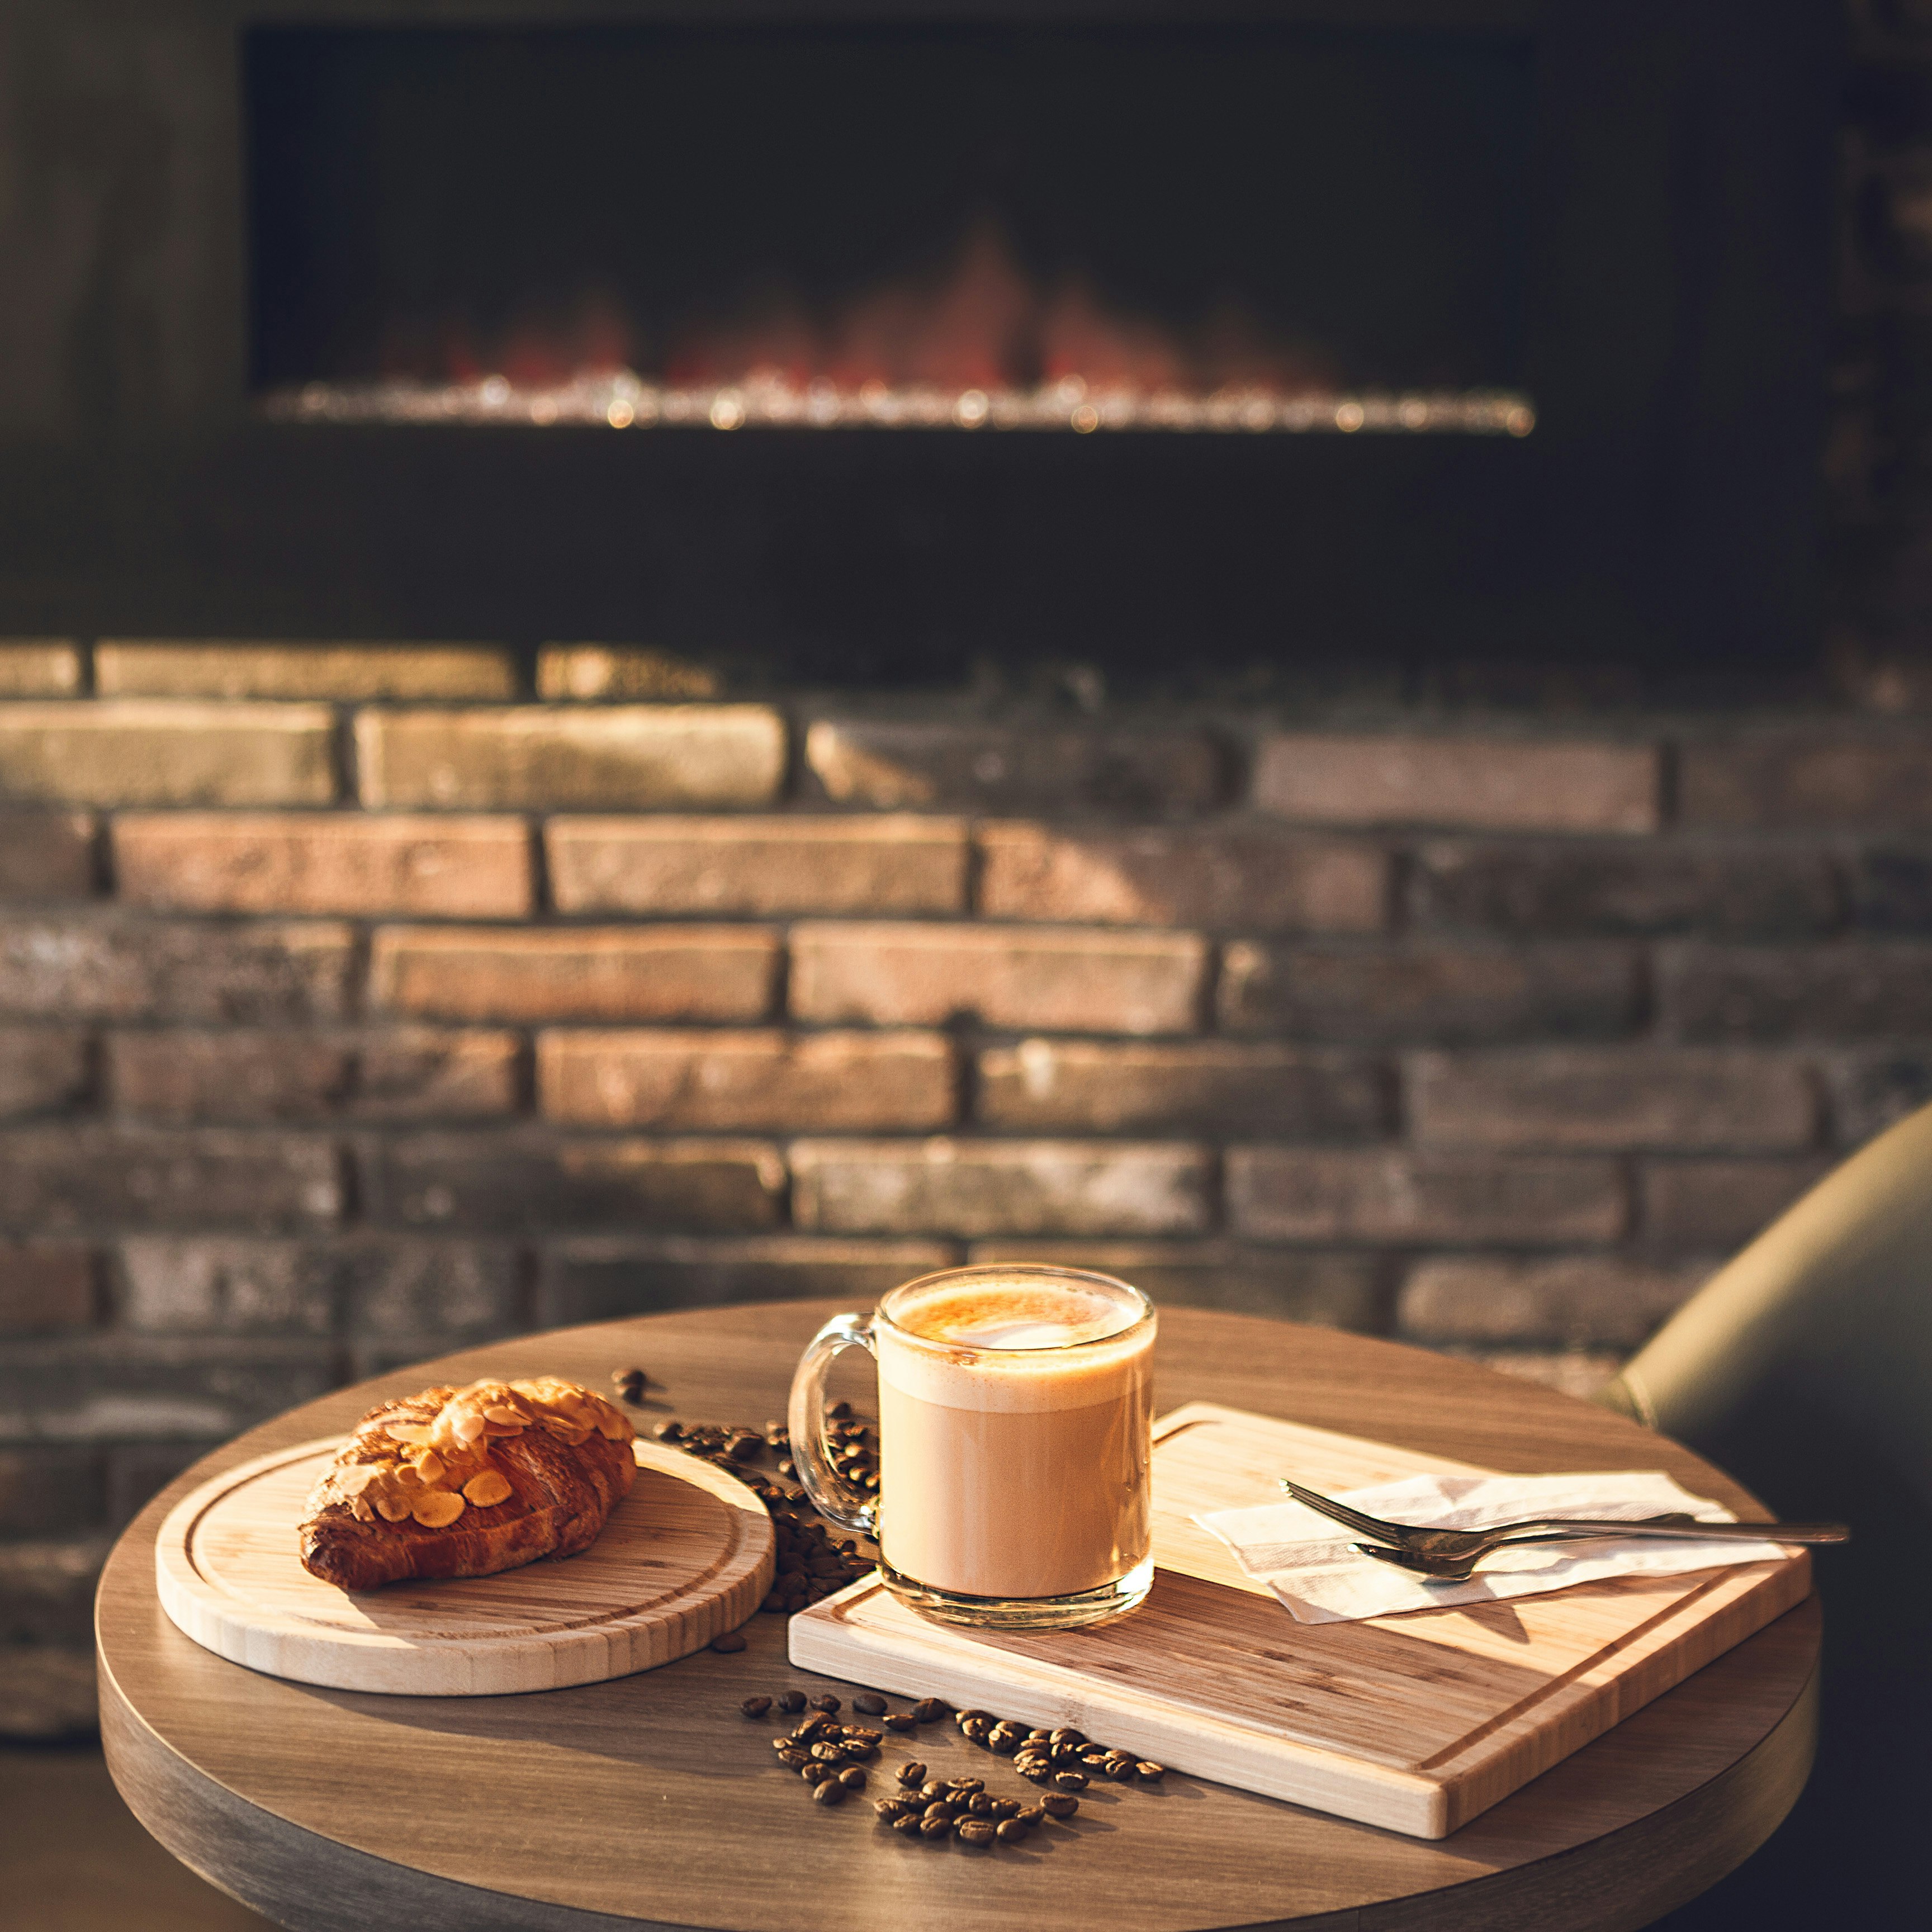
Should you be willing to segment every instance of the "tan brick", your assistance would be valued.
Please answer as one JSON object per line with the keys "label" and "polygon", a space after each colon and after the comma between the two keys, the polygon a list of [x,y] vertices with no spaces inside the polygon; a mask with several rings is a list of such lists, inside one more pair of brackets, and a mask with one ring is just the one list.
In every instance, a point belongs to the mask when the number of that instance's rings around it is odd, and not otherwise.
{"label": "tan brick", "polygon": [[452,1019],[752,1022],[769,1016],[779,950],[776,935],[754,928],[693,926],[634,928],[538,928],[527,930],[385,927],[374,935],[371,960],[372,998],[379,1010]]}
{"label": "tan brick", "polygon": [[0,638],[0,698],[62,698],[78,694],[82,682],[80,653],[74,644],[62,639]]}
{"label": "tan brick", "polygon": [[538,696],[547,700],[688,700],[714,699],[722,694],[723,680],[716,670],[655,647],[602,644],[550,643],[542,646],[538,654],[536,685]]}
{"label": "tan brick", "polygon": [[[105,1516],[106,1496],[101,1458],[87,1448],[35,1445],[0,1452],[0,1538],[11,1540],[95,1526]],[[4,1260],[0,1260],[0,1281],[4,1279]],[[8,1734],[10,1739],[18,1735],[10,1724]]]}
{"label": "tan brick", "polygon": [[1840,1146],[1855,1147],[1932,1100],[1932,1042],[1902,1041],[1891,1046],[1829,1058],[1824,1066],[1834,1141]]}
{"label": "tan brick", "polygon": [[776,1234],[734,1238],[667,1236],[646,1240],[617,1236],[581,1238],[555,1245],[544,1256],[539,1281],[536,1319],[541,1326],[592,1322],[695,1306],[711,1306],[773,1300],[838,1296],[850,1306],[868,1304],[897,1285],[951,1264],[958,1257],[951,1245],[934,1241],[872,1240]]}
{"label": "tan brick", "polygon": [[752,1232],[772,1228],[782,1220],[786,1168],[777,1148],[768,1142],[731,1139],[561,1138],[524,1131],[488,1134],[434,1134],[386,1139],[365,1149],[362,1175],[372,1218],[415,1226],[534,1232],[609,1226],[692,1232]]}
{"label": "tan brick", "polygon": [[83,1096],[88,1085],[87,1038],[80,1030],[63,1028],[21,1028],[0,1026],[0,1118],[17,1118],[64,1108]]}
{"label": "tan brick", "polygon": [[1035,1238],[1024,1242],[975,1242],[968,1256],[972,1263],[1033,1263],[1088,1269],[1128,1281],[1162,1306],[1208,1308],[1334,1328],[1378,1332],[1387,1325],[1388,1296],[1382,1283],[1382,1264],[1374,1255],[1252,1247],[1221,1242],[1082,1242]]}
{"label": "tan brick", "polygon": [[1526,1260],[1504,1257],[1460,1256],[1426,1259],[1412,1267],[1400,1291],[1397,1307],[1398,1329],[1405,1336],[1435,1341],[1562,1344],[1576,1349],[1598,1346],[1634,1349],[1696,1289],[1707,1270],[1701,1267],[1670,1268],[1604,1256]]}
{"label": "tan brick", "polygon": [[1600,1159],[1516,1157],[1373,1149],[1248,1147],[1229,1149],[1226,1159],[1226,1188],[1231,1221],[1238,1232],[1262,1238],[1309,1241],[1362,1240],[1402,1243],[1486,1240],[1543,1244],[1616,1239],[1624,1230],[1627,1214],[1623,1183],[1615,1162]]}
{"label": "tan brick", "polygon": [[496,818],[373,816],[350,813],[222,814],[124,814],[112,823],[116,892],[124,902],[144,906],[207,911],[520,917],[532,908],[530,834],[519,820]]}
{"label": "tan brick", "polygon": [[1388,1124],[1389,1083],[1378,1066],[1357,1057],[1271,1045],[1209,1041],[1130,1045],[1032,1038],[1012,1046],[983,1050],[977,1060],[977,1116],[984,1124],[1007,1131],[1069,1130],[1112,1132],[1169,1130],[1220,1134],[1268,1133],[1312,1138],[1354,1138],[1380,1132]]}
{"label": "tan brick", "polygon": [[340,1213],[344,1198],[336,1149],[325,1137],[220,1130],[157,1133],[86,1126],[42,1126],[0,1132],[0,1226],[57,1234],[104,1222],[136,1227],[214,1226],[300,1228],[332,1222]]}
{"label": "tan brick", "polygon": [[1388,891],[1388,855],[1366,845],[1296,837],[1264,827],[1073,832],[1029,824],[996,823],[980,826],[980,910],[989,917],[1364,934],[1382,930],[1387,921]]}
{"label": "tan brick", "polygon": [[308,1244],[244,1236],[138,1237],[121,1243],[116,1311],[120,1322],[136,1331],[328,1336],[338,1327],[338,1287],[317,1250]]}
{"label": "tan brick", "polygon": [[1658,967],[1658,1002],[1662,1022],[1671,1032],[1689,1040],[1909,1039],[1932,1034],[1932,945],[1878,942],[1803,947],[1723,947],[1687,944],[1662,950]]}
{"label": "tan brick", "polygon": [[95,1292],[93,1260],[88,1250],[75,1244],[29,1240],[0,1242],[0,1336],[20,1336],[88,1327],[95,1320]]}
{"label": "tan brick", "polygon": [[591,810],[764,806],[773,799],[784,775],[786,752],[784,724],[776,711],[758,705],[668,705],[579,709],[540,706],[469,711],[363,712],[356,726],[362,802],[372,806]]}
{"label": "tan brick", "polygon": [[1256,755],[1252,798],[1258,808],[1286,818],[1321,824],[1458,825],[1502,830],[1625,832],[1654,832],[1659,824],[1658,752],[1654,747],[1578,740],[1560,741],[1394,734],[1355,736],[1288,733],[1264,740]]}
{"label": "tan brick", "polygon": [[170,1123],[463,1120],[508,1115],[518,1108],[520,1044],[517,1034],[495,1030],[406,1028],[316,1035],[289,1030],[205,1032],[176,1030],[117,1034],[106,1042],[106,1085],[117,1112],[128,1118]]}
{"label": "tan brick", "polygon": [[74,1442],[138,1438],[194,1442],[209,1446],[296,1404],[314,1400],[340,1383],[333,1344],[309,1338],[142,1336],[105,1334],[27,1342],[0,1354],[0,1437],[35,1433]]}
{"label": "tan brick", "polygon": [[1492,1054],[1418,1054],[1408,1065],[1409,1117],[1417,1139],[1444,1146],[1524,1149],[1794,1149],[1810,1144],[1816,1136],[1818,1105],[1807,1072],[1792,1060],[1744,1052],[1692,1049],[1554,1048]]}
{"label": "tan brick", "polygon": [[1600,1038],[1627,1034],[1637,1022],[1638,986],[1635,955],[1621,947],[1578,944],[1468,945],[1418,940],[1382,948],[1308,943],[1269,945],[1243,940],[1226,946],[1218,993],[1220,1023],[1231,1034],[1278,1032],[1318,1040],[1358,1042],[1479,1043],[1540,1036]]}
{"label": "tan brick", "polygon": [[46,812],[0,812],[0,901],[32,901],[86,898],[94,892],[93,820],[86,814]]}
{"label": "tan brick", "polygon": [[795,1142],[791,1150],[794,1220],[801,1228],[832,1232],[933,1233],[973,1236],[1042,1233],[1172,1234],[1199,1232],[1207,1225],[1211,1159],[1202,1148],[1169,1144],[934,1139],[917,1142],[824,1140]]}
{"label": "tan brick", "polygon": [[507,649],[486,644],[268,643],[219,640],[102,640],[95,648],[96,688],[104,695],[337,700],[470,699],[503,700],[516,695],[516,669]]}
{"label": "tan brick", "polygon": [[104,806],[320,805],[331,802],[335,789],[332,716],[322,706],[129,699],[76,704],[0,704],[0,794],[15,799]]}
{"label": "tan brick", "polygon": [[884,809],[958,808],[1006,812],[1099,810],[1154,817],[1208,809],[1222,800],[1224,763],[1218,747],[1199,731],[1126,731],[1088,726],[1065,727],[854,718],[818,720],[808,726],[803,748],[807,787],[832,802]]}
{"label": "tan brick", "polygon": [[1700,1159],[1646,1161],[1636,1172],[1640,1230],[1647,1243],[1676,1251],[1721,1256],[1752,1239],[1828,1171],[1829,1160],[1815,1156],[1772,1159]]}
{"label": "tan brick", "polygon": [[791,1006],[796,1016],[810,1021],[933,1024],[968,1016],[991,1026],[1143,1034],[1195,1030],[1207,955],[1205,943],[1192,934],[1093,932],[1054,927],[1004,928],[961,925],[806,923],[794,927],[792,935]]}
{"label": "tan brick", "polygon": [[764,1028],[758,1030],[546,1031],[537,1042],[538,1085],[541,1110],[548,1118],[578,1124],[676,1130],[922,1130],[946,1126],[954,1116],[955,1069],[951,1044],[940,1034],[903,1031],[795,1034]]}
{"label": "tan brick", "polygon": [[1780,830],[1806,829],[1836,832],[1870,831],[1890,834],[1932,828],[1932,737],[1922,730],[1903,734],[1894,730],[1868,735],[1820,731],[1771,732],[1687,742],[1679,754],[1679,816],[1689,827]]}
{"label": "tan brick", "polygon": [[874,817],[557,818],[544,828],[552,892],[559,910],[568,913],[722,914],[775,916],[796,914],[957,914],[965,910],[968,841],[962,820],[896,815]]}
{"label": "tan brick", "polygon": [[1425,842],[1414,853],[1410,894],[1418,921],[1432,926],[1484,928],[1535,939],[1595,934],[1643,935],[1700,933],[1745,938],[1804,938],[1833,929],[1842,922],[1839,888],[1827,854],[1736,843],[1692,847],[1631,840],[1537,842],[1448,839]]}
{"label": "tan brick", "polygon": [[269,1023],[323,1021],[340,1018],[346,1010],[355,947],[350,928],[333,922],[164,921],[106,914],[0,919],[0,1011],[34,1018]]}

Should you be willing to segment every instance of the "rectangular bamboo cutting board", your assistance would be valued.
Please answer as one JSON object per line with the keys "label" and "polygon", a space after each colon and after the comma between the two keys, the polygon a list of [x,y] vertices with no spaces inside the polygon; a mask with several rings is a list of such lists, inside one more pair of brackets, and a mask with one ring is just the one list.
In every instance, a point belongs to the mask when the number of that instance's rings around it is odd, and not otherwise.
{"label": "rectangular bamboo cutting board", "polygon": [[1810,1589],[1808,1558],[1792,1558],[1673,1576],[1622,1579],[1532,1597],[1346,1623],[1302,1625],[1190,1518],[1198,1512],[1280,1500],[1276,1478],[1287,1474],[1329,1493],[1426,1472],[1484,1473],[1470,1465],[1198,1402],[1165,1416],[1154,1426],[1154,1588],[1142,1609],[1114,1624],[1064,1633],[989,1635],[927,1622],[897,1604],[875,1580],[862,1580],[790,1620],[790,1658],[799,1666],[906,1695],[934,1694],[1037,1725],[1066,1724],[1180,1771],[1424,1838],[1444,1837],[1802,1600]]}

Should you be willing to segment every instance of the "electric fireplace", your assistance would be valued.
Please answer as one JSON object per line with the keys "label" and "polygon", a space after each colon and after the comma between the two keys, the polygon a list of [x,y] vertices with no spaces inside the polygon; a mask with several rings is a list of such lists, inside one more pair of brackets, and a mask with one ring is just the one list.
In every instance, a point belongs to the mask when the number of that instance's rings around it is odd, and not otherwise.
{"label": "electric fireplace", "polygon": [[1815,649],[1816,472],[1828,280],[1837,22],[1831,0],[1262,0],[1183,9],[1143,0],[616,0],[512,6],[481,0],[163,0],[132,15],[25,0],[4,31],[36,100],[73,104],[5,124],[20,265],[0,390],[0,628],[170,633],[645,639],[736,662],[736,682],[950,680],[976,660],[1058,656],[1129,682],[1448,656],[1778,663]]}

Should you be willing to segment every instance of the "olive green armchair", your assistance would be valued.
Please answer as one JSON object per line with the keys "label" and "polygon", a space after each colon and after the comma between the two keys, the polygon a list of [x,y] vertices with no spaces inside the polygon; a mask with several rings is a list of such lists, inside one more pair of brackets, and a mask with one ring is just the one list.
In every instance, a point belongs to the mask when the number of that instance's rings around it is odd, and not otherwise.
{"label": "olive green armchair", "polygon": [[1702,1288],[1598,1397],[1726,1468],[1784,1516],[1849,1520],[1854,1542],[1815,1559],[1826,1622],[1820,1751],[1811,1783],[1784,1827],[1730,1880],[1662,1923],[1674,1932],[1756,1932],[1924,1922],[1925,1882],[1917,1837],[1932,1808],[1932,1106],[1891,1128],[1820,1183]]}

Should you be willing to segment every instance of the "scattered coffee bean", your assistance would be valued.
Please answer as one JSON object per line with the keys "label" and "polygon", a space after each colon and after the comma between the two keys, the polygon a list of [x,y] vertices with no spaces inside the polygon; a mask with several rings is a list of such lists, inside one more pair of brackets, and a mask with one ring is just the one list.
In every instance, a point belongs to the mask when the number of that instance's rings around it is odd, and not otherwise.
{"label": "scattered coffee bean", "polygon": [[806,1700],[804,1693],[794,1690],[781,1693],[776,1700],[777,1707],[780,1712],[790,1714],[801,1711],[805,1708]]}
{"label": "scattered coffee bean", "polygon": [[919,1835],[924,1822],[916,1814],[907,1814],[894,1820],[892,1828],[896,1832],[908,1837]]}
{"label": "scattered coffee bean", "polygon": [[741,1634],[734,1630],[722,1634],[712,1640],[710,1647],[714,1652],[728,1654],[742,1652],[746,1648],[746,1640]]}
{"label": "scattered coffee bean", "polygon": [[1164,1775],[1165,1768],[1162,1764],[1149,1761],[1138,1762],[1135,1767],[1136,1775],[1142,1782],[1154,1783],[1160,1781]]}
{"label": "scattered coffee bean", "polygon": [[920,1819],[919,1828],[921,1836],[930,1839],[950,1835],[952,1828],[950,1818],[935,1818],[928,1815]]}
{"label": "scattered coffee bean", "polygon": [[962,1729],[969,1722],[983,1720],[989,1724],[995,1720],[992,1714],[975,1708],[968,1707],[959,1709],[953,1714],[956,1725]]}
{"label": "scattered coffee bean", "polygon": [[958,1814],[958,1808],[948,1802],[938,1801],[927,1806],[922,1815],[928,1820],[937,1820],[943,1822],[950,1822]]}
{"label": "scattered coffee bean", "polygon": [[803,1718],[794,1729],[790,1734],[794,1740],[802,1743],[809,1743],[820,1736],[826,1730],[826,1720],[822,1714],[816,1714]]}
{"label": "scattered coffee bean", "polygon": [[825,1805],[836,1805],[844,1802],[848,1794],[847,1787],[836,1778],[829,1778],[817,1785],[813,1792],[814,1802]]}
{"label": "scattered coffee bean", "polygon": [[948,1788],[956,1792],[965,1796],[984,1790],[984,1781],[978,1778],[969,1777],[948,1780]]}
{"label": "scattered coffee bean", "polygon": [[1054,1773],[1052,1780],[1057,1790],[1064,1792],[1076,1792],[1087,1788],[1090,1780],[1084,1774],[1076,1772],[1066,1771]]}
{"label": "scattered coffee bean", "polygon": [[988,1820],[978,1818],[967,1818],[958,1820],[955,1826],[956,1835],[964,1842],[978,1847],[992,1844],[996,1835],[997,1827]]}
{"label": "scattered coffee bean", "polygon": [[888,1797],[875,1800],[874,1806],[875,1814],[889,1825],[908,1815],[910,1808],[910,1801],[902,1797]]}
{"label": "scattered coffee bean", "polygon": [[886,1713],[880,1720],[887,1728],[897,1733],[908,1733],[916,1728],[916,1720],[909,1714]]}
{"label": "scattered coffee bean", "polygon": [[812,1708],[828,1715],[835,1715],[842,1709],[842,1700],[836,1695],[826,1694],[813,1697],[808,1700]]}
{"label": "scattered coffee bean", "polygon": [[1077,1747],[1086,1742],[1084,1734],[1075,1728],[1062,1726],[1054,1730],[1050,1734],[1051,1741],[1057,1745]]}
{"label": "scattered coffee bean", "polygon": [[1118,1760],[1110,1760],[1104,1768],[1106,1774],[1110,1779],[1115,1781],[1130,1781],[1136,1776],[1136,1766],[1133,1760],[1124,1758]]}
{"label": "scattered coffee bean", "polygon": [[1001,1821],[996,1828],[995,1835],[1000,1840],[1011,1844],[1023,1841],[1029,1834],[1029,1827],[1016,1816]]}
{"label": "scattered coffee bean", "polygon": [[801,1769],[813,1762],[808,1754],[794,1747],[778,1754],[780,1762],[794,1769]]}
{"label": "scattered coffee bean", "polygon": [[1057,1792],[1048,1796],[1042,1801],[1042,1808],[1049,1817],[1063,1820],[1071,1817],[1078,1810],[1078,1799],[1068,1794]]}
{"label": "scattered coffee bean", "polygon": [[1009,1798],[999,1798],[993,1800],[993,1808],[991,1815],[999,1820],[1006,1820],[1017,1816],[1023,1808],[1017,1799]]}
{"label": "scattered coffee bean", "polygon": [[942,1782],[929,1780],[920,1787],[917,1794],[924,1803],[929,1804],[942,1800],[946,1796],[949,1787]]}
{"label": "scattered coffee bean", "polygon": [[1042,1825],[1046,1822],[1048,1815],[1044,1804],[1036,1804],[1032,1806],[1022,1808],[1016,1815],[1016,1821],[1033,1828]]}
{"label": "scattered coffee bean", "polygon": [[742,1700],[740,1708],[747,1718],[757,1718],[764,1716],[771,1709],[772,1701],[770,1696],[754,1696]]}
{"label": "scattered coffee bean", "polygon": [[842,1765],[848,1761],[848,1753],[842,1744],[820,1742],[811,1745],[809,1754],[813,1759],[833,1766]]}
{"label": "scattered coffee bean", "polygon": [[863,1768],[856,1766],[850,1766],[836,1774],[838,1781],[850,1791],[862,1791],[867,1784],[867,1774]]}
{"label": "scattered coffee bean", "polygon": [[910,1707],[910,1714],[916,1720],[922,1724],[934,1721],[945,1714],[946,1707],[942,1700],[932,1697],[920,1699]]}
{"label": "scattered coffee bean", "polygon": [[900,1766],[896,1774],[898,1781],[903,1784],[915,1786],[922,1784],[926,1780],[926,1766],[916,1760],[908,1760]]}
{"label": "scattered coffee bean", "polygon": [[856,1712],[870,1715],[879,1715],[886,1709],[886,1700],[875,1694],[868,1693],[854,1696],[854,1708]]}
{"label": "scattered coffee bean", "polygon": [[996,1730],[986,1740],[989,1748],[996,1755],[1012,1756],[1016,1752],[1020,1739],[1010,1733]]}
{"label": "scattered coffee bean", "polygon": [[832,1777],[832,1772],[830,1766],[814,1762],[808,1762],[800,1768],[800,1777],[808,1785],[817,1786]]}
{"label": "scattered coffee bean", "polygon": [[996,1802],[982,1790],[971,1795],[966,1802],[965,1808],[972,1815],[981,1816],[991,1816],[994,1809]]}

